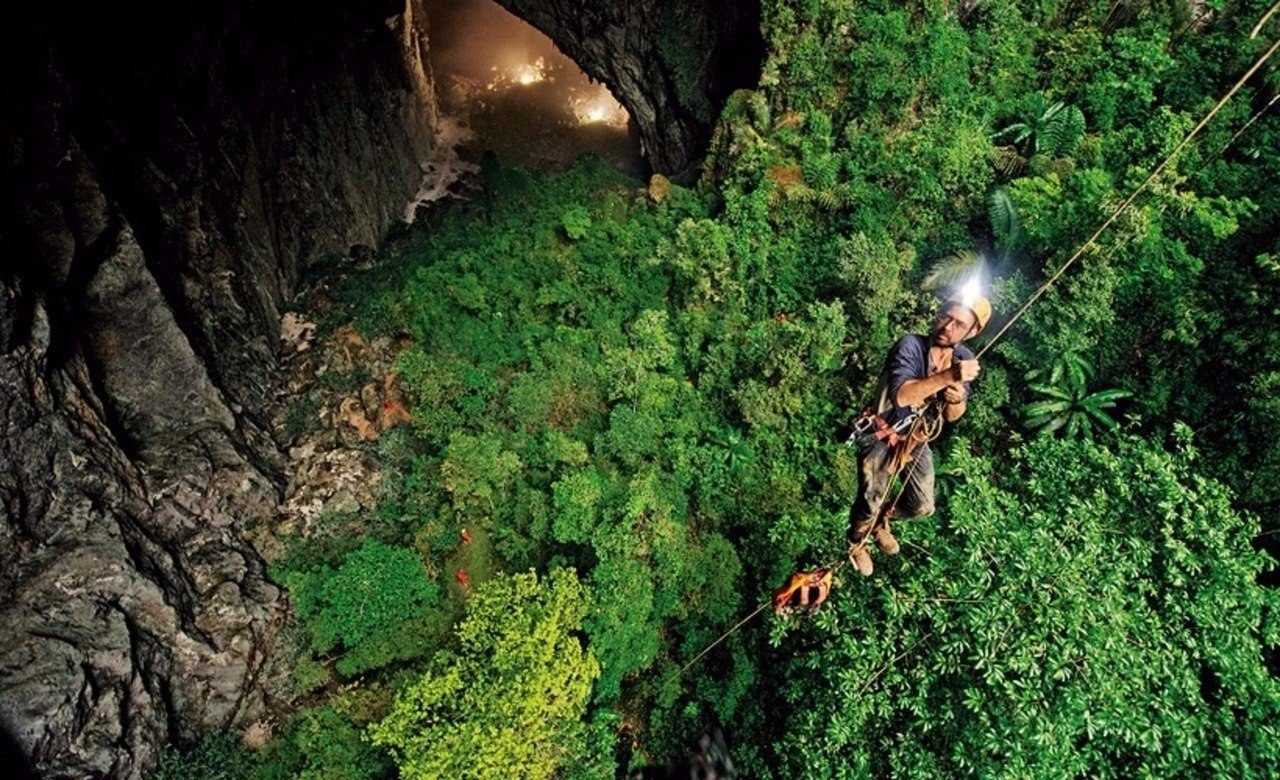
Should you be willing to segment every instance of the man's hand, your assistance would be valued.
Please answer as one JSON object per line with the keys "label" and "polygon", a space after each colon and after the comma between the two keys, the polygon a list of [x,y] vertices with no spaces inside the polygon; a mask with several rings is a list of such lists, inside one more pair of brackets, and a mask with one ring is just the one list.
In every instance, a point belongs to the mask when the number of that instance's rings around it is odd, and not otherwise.
{"label": "man's hand", "polygon": [[963,384],[950,384],[942,389],[942,397],[945,402],[942,408],[942,417],[948,422],[954,422],[964,415],[967,409],[966,394]]}
{"label": "man's hand", "polygon": [[[922,379],[908,380],[901,385],[897,393],[896,402],[898,406],[920,406],[929,398],[938,394],[953,385],[960,385],[975,378],[979,372],[978,360],[955,360],[950,367],[942,369]],[[963,398],[960,405],[951,405],[948,410],[958,416],[963,414]],[[948,421],[955,418],[948,416]]]}
{"label": "man's hand", "polygon": [[950,370],[952,380],[957,383],[969,382],[975,379],[980,371],[980,367],[977,359],[971,360],[958,360],[953,362]]}

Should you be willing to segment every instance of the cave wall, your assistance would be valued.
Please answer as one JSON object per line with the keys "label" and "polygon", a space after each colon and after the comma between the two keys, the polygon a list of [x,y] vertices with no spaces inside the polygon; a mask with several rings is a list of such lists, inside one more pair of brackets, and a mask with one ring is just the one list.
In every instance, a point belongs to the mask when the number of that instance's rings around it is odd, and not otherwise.
{"label": "cave wall", "polygon": [[48,5],[3,32],[3,110],[0,117],[0,591],[0,720],[44,777],[137,777],[154,763],[158,746],[219,728],[247,726],[266,716],[269,692],[260,684],[271,639],[284,614],[284,602],[247,537],[276,510],[282,483],[277,448],[267,431],[281,314],[309,261],[359,244],[376,244],[416,192],[435,138],[434,89],[425,61],[426,29],[420,0],[360,3],[314,2]]}
{"label": "cave wall", "polygon": [[574,0],[496,0],[543,32],[590,76],[606,84],[615,97],[627,108],[638,127],[645,159],[657,171],[668,175],[684,172],[704,154],[719,111],[732,90],[756,87],[765,54],[759,0],[637,0],[585,3]]}

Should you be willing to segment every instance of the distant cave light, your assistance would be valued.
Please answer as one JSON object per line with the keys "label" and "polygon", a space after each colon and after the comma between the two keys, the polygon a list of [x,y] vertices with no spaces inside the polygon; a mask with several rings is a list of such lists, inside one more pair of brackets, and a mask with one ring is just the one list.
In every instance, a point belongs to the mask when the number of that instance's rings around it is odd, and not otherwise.
{"label": "distant cave light", "polygon": [[470,130],[473,137],[460,149],[463,159],[476,160],[483,151],[494,151],[503,164],[532,168],[565,169],[583,152],[595,153],[620,169],[637,176],[643,173],[638,134],[628,112],[603,84],[594,81],[557,49],[550,39],[491,0],[440,0],[428,4],[431,61],[437,82],[442,112]]}
{"label": "distant cave light", "polygon": [[527,86],[548,80],[546,59],[540,56],[531,62],[502,68],[497,65],[491,66],[491,70],[496,74],[486,85],[487,91],[495,91],[508,89],[513,85]]}
{"label": "distant cave light", "polygon": [[573,112],[581,124],[604,124],[624,129],[630,121],[630,115],[626,110],[603,85],[599,85],[595,95],[572,98]]}

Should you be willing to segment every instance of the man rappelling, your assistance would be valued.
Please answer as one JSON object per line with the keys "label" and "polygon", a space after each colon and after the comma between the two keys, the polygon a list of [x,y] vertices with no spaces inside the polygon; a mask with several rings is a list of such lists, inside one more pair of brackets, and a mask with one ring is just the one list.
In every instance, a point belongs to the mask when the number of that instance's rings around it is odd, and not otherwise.
{"label": "man rappelling", "polygon": [[874,567],[867,546],[868,535],[889,556],[900,550],[889,524],[890,517],[904,519],[929,515],[934,511],[934,469],[928,441],[937,436],[943,424],[955,422],[965,414],[972,380],[979,374],[979,363],[963,342],[981,333],[992,316],[989,300],[978,293],[975,283],[944,301],[928,335],[904,335],[889,351],[881,377],[878,409],[865,411],[847,442],[857,448],[859,463],[859,494],[851,509],[848,535],[850,561],[863,576],[871,576]]}

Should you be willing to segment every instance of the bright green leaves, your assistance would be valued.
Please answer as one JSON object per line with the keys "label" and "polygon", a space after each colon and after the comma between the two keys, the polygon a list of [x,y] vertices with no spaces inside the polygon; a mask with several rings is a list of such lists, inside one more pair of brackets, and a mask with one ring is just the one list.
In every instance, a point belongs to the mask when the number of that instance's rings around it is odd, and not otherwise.
{"label": "bright green leaves", "polygon": [[463,515],[479,516],[496,513],[499,504],[508,500],[513,482],[523,466],[517,453],[505,449],[502,438],[489,434],[477,437],[458,432],[451,437],[448,445],[443,452],[439,472],[441,486],[448,495],[454,510]]}
{"label": "bright green leaves", "polygon": [[585,627],[591,639],[591,645],[602,661],[603,673],[597,688],[597,696],[605,702],[618,699],[622,680],[631,673],[648,667],[656,657],[659,649],[659,635],[655,612],[652,573],[642,560],[621,556],[611,556],[594,567],[591,577],[592,590],[599,595],[598,605],[587,621]]}
{"label": "bright green leaves", "polygon": [[369,730],[374,744],[391,750],[403,778],[481,778],[498,777],[551,778],[582,758],[586,729],[582,721],[599,665],[577,636],[590,601],[572,570],[556,569],[541,579],[534,573],[501,576],[478,588],[457,631],[458,651],[437,656],[428,671],[398,695],[389,715]]}
{"label": "bright green leaves", "polygon": [[753,371],[753,375],[743,380],[734,392],[742,418],[752,427],[767,430],[786,429],[788,422],[801,418],[812,420],[815,412],[830,411],[830,396],[815,392],[834,377],[842,362],[843,353],[842,344],[845,330],[843,307],[839,302],[828,304],[811,304],[796,317],[781,316],[755,323],[745,332],[741,358]]}
{"label": "bright green leaves", "polygon": [[587,209],[581,206],[575,206],[566,211],[562,218],[562,225],[567,236],[572,240],[578,240],[584,238],[588,233],[591,226],[591,217]]}
{"label": "bright green leaves", "polygon": [[554,507],[556,512],[552,532],[557,541],[584,543],[590,540],[598,518],[601,503],[611,486],[607,479],[595,469],[589,467],[583,470],[571,472],[560,479],[552,486]]}
{"label": "bright green leaves", "polygon": [[1068,105],[1061,101],[1049,104],[1042,93],[1034,93],[1022,104],[1021,121],[1010,124],[995,134],[992,138],[1000,140],[1009,139],[1027,158],[1040,153],[1049,157],[1070,155],[1085,131],[1085,118],[1079,108]]}
{"label": "bright green leaves", "polygon": [[673,239],[660,244],[654,262],[669,267],[674,271],[678,286],[689,303],[705,305],[721,301],[735,292],[734,267],[729,250],[729,236],[724,226],[718,222],[706,219],[698,220],[687,219],[679,225]]}

